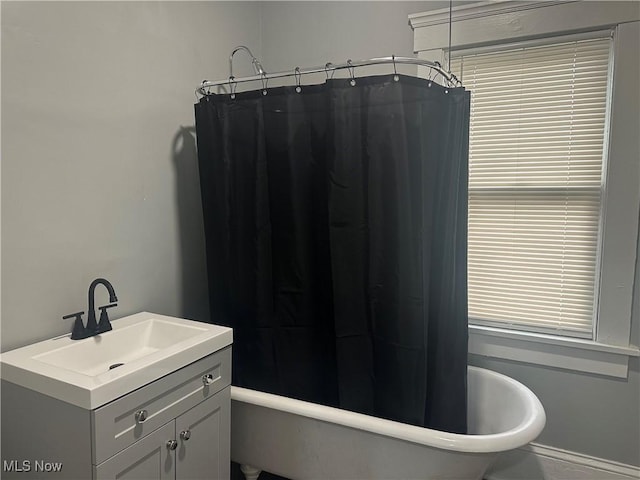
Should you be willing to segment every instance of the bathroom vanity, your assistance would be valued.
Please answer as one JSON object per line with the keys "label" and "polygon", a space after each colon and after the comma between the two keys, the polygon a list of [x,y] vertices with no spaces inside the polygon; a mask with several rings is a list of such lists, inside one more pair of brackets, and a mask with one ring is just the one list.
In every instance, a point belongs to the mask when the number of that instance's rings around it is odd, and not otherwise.
{"label": "bathroom vanity", "polygon": [[230,396],[232,332],[229,328],[144,313],[113,321],[113,330],[98,337],[73,342],[68,337],[50,340],[2,354],[2,478],[87,480],[122,479],[229,479],[230,451]]}

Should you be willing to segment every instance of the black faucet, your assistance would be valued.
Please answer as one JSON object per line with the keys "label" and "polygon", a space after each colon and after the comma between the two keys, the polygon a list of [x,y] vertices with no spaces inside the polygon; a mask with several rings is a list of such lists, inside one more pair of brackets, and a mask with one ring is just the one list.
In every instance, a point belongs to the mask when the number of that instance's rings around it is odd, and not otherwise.
{"label": "black faucet", "polygon": [[[110,282],[103,278],[97,278],[90,284],[88,294],[88,312],[86,328],[83,324],[82,319],[83,312],[79,312],[64,316],[63,319],[75,318],[75,321],[71,337],[72,340],[76,340],[91,337],[113,329],[108,318],[107,309],[117,305],[117,297],[113,287]],[[95,289],[98,284],[104,285],[107,289],[109,293],[109,298],[110,304],[99,307],[101,312],[99,322],[96,322],[95,305]]]}

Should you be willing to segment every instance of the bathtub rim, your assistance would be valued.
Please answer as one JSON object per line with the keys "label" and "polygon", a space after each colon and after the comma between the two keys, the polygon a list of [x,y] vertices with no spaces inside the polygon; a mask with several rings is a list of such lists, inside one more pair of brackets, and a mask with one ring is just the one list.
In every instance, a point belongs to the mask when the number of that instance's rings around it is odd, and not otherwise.
{"label": "bathtub rim", "polygon": [[231,401],[240,402],[309,418],[324,422],[365,431],[417,444],[445,450],[468,453],[493,453],[511,450],[527,444],[538,436],[546,424],[546,417],[543,406],[533,392],[521,383],[505,375],[484,368],[468,366],[469,373],[475,375],[484,375],[509,384],[509,386],[517,391],[520,398],[524,399],[527,415],[517,426],[507,431],[493,434],[473,435],[456,434],[402,423],[332,407],[236,386],[231,387]]}

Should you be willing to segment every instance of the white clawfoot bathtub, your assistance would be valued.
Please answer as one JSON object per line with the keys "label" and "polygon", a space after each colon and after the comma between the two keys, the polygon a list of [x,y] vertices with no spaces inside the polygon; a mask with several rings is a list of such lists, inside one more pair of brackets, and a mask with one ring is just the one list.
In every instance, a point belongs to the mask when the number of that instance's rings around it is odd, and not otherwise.
{"label": "white clawfoot bathtub", "polygon": [[537,398],[528,388],[511,378],[488,370],[469,366],[468,371],[468,435],[454,434],[410,425],[238,387],[232,387],[231,459],[239,464],[247,480],[254,480],[262,470],[293,479],[424,479],[479,480],[500,452],[515,449],[535,439],[543,429],[546,419],[543,407]]}

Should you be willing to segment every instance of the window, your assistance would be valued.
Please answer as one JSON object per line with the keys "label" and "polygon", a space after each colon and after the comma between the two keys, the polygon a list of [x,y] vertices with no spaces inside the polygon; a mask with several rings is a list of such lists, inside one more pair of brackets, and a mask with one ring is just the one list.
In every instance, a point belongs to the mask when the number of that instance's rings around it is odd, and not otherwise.
{"label": "window", "polygon": [[468,268],[470,321],[476,324],[594,339],[596,323],[599,248],[606,145],[607,111],[612,34],[607,32],[597,38],[557,38],[544,43],[503,46],[499,50],[461,52],[452,59],[452,70],[472,92],[469,167],[469,237]]}
{"label": "window", "polygon": [[[640,266],[636,275],[640,206],[640,144],[637,139],[640,128],[640,58],[637,53],[640,34],[640,10],[636,2],[561,2],[519,1],[515,2],[476,3],[409,15],[414,33],[414,49],[422,59],[437,60],[447,66],[446,57],[450,43],[457,68],[462,70],[465,86],[473,88],[471,63],[491,55],[522,50],[521,55],[532,49],[581,42],[580,49],[602,42],[613,54],[599,66],[608,63],[606,99],[601,176],[597,225],[596,254],[589,295],[580,296],[567,289],[585,308],[563,325],[559,316],[547,323],[519,309],[519,318],[511,314],[500,316],[501,305],[510,309],[513,303],[492,292],[490,297],[501,300],[502,304],[492,306],[495,315],[472,313],[469,331],[469,351],[472,355],[623,378],[628,376],[629,358],[640,356],[640,330],[638,326]],[[502,75],[492,80],[502,80],[514,69],[504,66],[499,70]],[[579,198],[577,189],[566,188],[567,200]],[[544,309],[530,302],[527,310],[539,315]],[[613,40],[593,33],[599,31],[614,31]],[[554,67],[539,74],[540,78],[549,78],[546,74],[558,70]],[[431,72],[419,68],[418,73],[426,78]],[[583,194],[595,192],[586,184]],[[509,189],[502,187],[501,199],[507,195]],[[538,299],[546,301],[545,295],[538,293]],[[528,296],[535,290],[524,288]],[[476,82],[487,81],[477,75]],[[543,194],[542,185],[536,193]],[[538,91],[533,97],[539,96],[544,92]]]}

